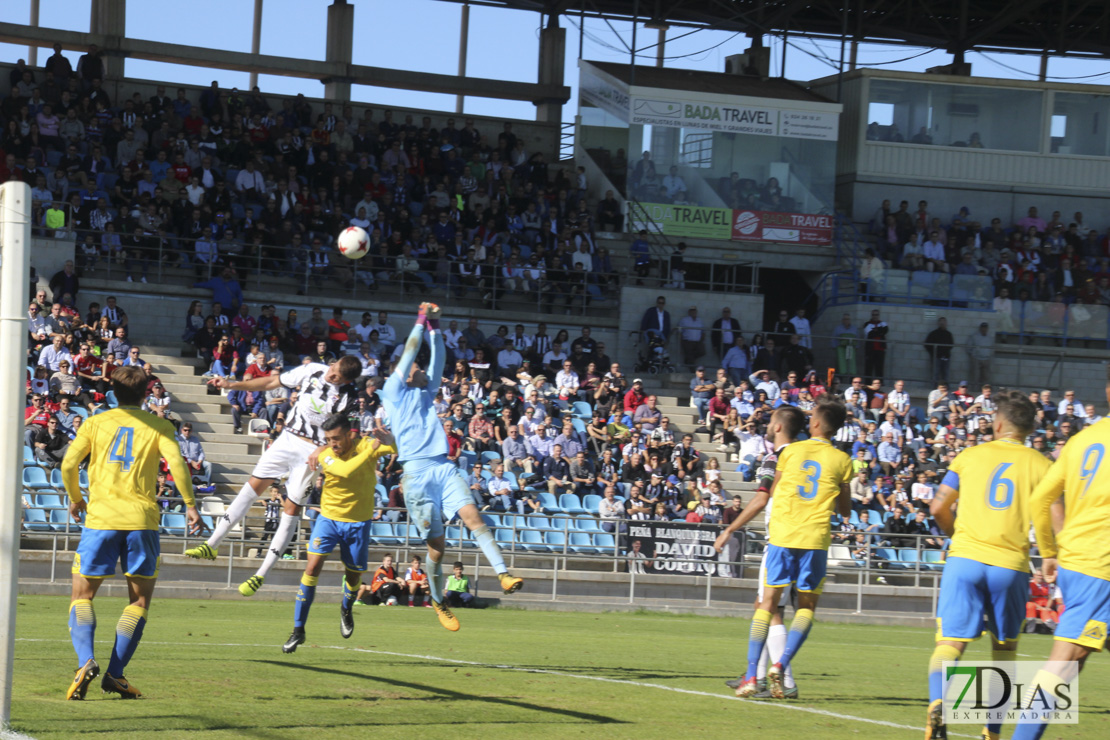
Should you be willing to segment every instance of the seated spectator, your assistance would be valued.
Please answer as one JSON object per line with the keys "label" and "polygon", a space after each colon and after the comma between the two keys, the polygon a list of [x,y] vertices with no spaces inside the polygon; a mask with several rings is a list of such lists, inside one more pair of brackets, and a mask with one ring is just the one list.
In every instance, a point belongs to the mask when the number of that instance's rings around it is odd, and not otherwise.
{"label": "seated spectator", "polygon": [[625,517],[625,503],[616,498],[616,490],[614,486],[608,484],[603,491],[603,498],[599,504],[598,515],[601,520],[600,525],[603,531],[612,533],[617,531],[618,524],[621,532],[625,531],[625,525],[619,521]]}
{"label": "seated spectator", "polygon": [[210,481],[212,468],[211,463],[206,460],[201,443],[193,433],[193,425],[189,422],[185,422],[181,426],[177,439],[183,457],[196,478],[206,483]]}
{"label": "seated spectator", "polygon": [[356,603],[385,605],[394,607],[398,602],[398,597],[408,588],[405,579],[399,578],[393,565],[393,556],[386,554],[382,559],[382,563],[375,571],[369,584],[364,582],[360,585]]}
{"label": "seated spectator", "polygon": [[456,561],[453,566],[453,573],[447,579],[443,595],[445,604],[449,607],[462,607],[469,608],[475,606],[475,597],[470,592],[469,578],[464,573],[464,567],[462,561]]}
{"label": "seated spectator", "polygon": [[426,572],[421,567],[421,557],[414,555],[409,567],[406,571],[404,579],[408,592],[408,603],[410,607],[418,606],[418,601],[422,602],[424,606],[431,606],[430,594],[428,592],[428,580]]}
{"label": "seated spectator", "polygon": [[43,467],[52,468],[59,466],[70,443],[70,439],[60,427],[57,416],[50,414],[45,426],[37,425],[34,433],[33,446],[35,458]]}

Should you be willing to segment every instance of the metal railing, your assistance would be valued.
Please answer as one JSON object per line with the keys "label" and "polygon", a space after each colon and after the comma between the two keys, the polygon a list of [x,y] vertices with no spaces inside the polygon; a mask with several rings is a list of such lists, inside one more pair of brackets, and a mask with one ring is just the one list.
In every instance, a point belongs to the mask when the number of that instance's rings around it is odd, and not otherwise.
{"label": "metal railing", "polygon": [[[561,518],[560,526],[543,529],[560,534],[563,544],[545,551],[529,550],[520,536],[530,515],[502,513],[499,517],[512,517],[511,524],[493,524],[491,531],[509,533],[497,541],[514,569],[520,557],[523,567],[542,570],[549,560],[551,571],[551,601],[559,599],[559,574],[571,571],[582,573],[599,572],[595,566],[601,562],[611,567],[611,573],[627,573],[628,603],[637,603],[637,579],[653,583],[695,585],[705,577],[705,606],[711,606],[714,582],[721,585],[757,576],[766,541],[761,532],[737,532],[739,557],[732,560],[719,556],[714,559],[667,556],[668,563],[690,566],[691,573],[637,573],[641,561],[632,558],[619,530],[644,523],[644,520],[607,520],[596,517]],[[840,533],[834,529],[828,569],[834,583],[855,588],[856,613],[863,613],[865,596],[881,599],[892,595],[870,587],[891,585],[903,588],[928,589],[931,605],[930,613],[934,614],[948,538],[926,535],[874,532]],[[224,587],[235,587],[235,567],[255,567],[259,558],[248,555],[251,549],[263,550],[269,533],[244,526],[225,540],[227,564]],[[68,581],[68,573],[58,574],[58,563],[66,564],[78,541],[81,529],[73,524],[64,531],[23,531],[20,538],[27,543],[50,543],[50,582]],[[614,545],[589,553],[578,552],[569,535],[581,531],[570,524],[587,518],[598,524],[612,523]],[[370,551],[395,553],[399,563],[425,551],[425,542],[413,537],[406,521],[399,523],[405,534],[384,539],[371,536]],[[473,554],[475,578],[481,563],[480,552],[461,524],[448,525],[448,530],[459,528],[459,534],[447,537],[446,559],[459,560]],[[163,555],[185,550],[203,540],[206,535],[161,535]],[[289,549],[295,560],[302,561],[309,523],[308,518]],[[852,540],[861,533],[867,541],[849,544],[839,541],[841,535]],[[943,548],[927,546],[926,540],[945,539]],[[24,552],[41,551],[45,548],[24,548]],[[670,524],[681,528],[685,523],[676,520]],[[608,589],[616,597],[616,589]]]}
{"label": "metal railing", "polygon": [[559,161],[573,160],[575,156],[576,128],[576,124],[572,122],[563,122],[560,128],[559,151]]}
{"label": "metal railing", "polygon": [[[498,309],[508,302],[533,304],[538,311],[562,307],[584,316],[590,310],[609,311],[612,301],[619,299],[619,288],[626,277],[618,272],[598,270],[565,271],[566,278],[551,278],[544,269],[537,279],[526,260],[518,262],[511,277],[504,274],[505,261],[479,263],[483,273],[475,278],[462,275],[457,266],[470,263],[450,262],[447,274],[437,272],[433,260],[416,256],[417,270],[399,270],[397,257],[381,258],[372,252],[357,261],[342,256],[330,245],[318,253],[306,248],[195,239],[164,235],[147,236],[140,246],[127,244],[105,246],[95,259],[84,256],[79,245],[84,232],[78,234],[77,262],[83,276],[163,283],[189,284],[218,276],[226,265],[234,268],[243,289],[275,291],[283,286],[298,294],[370,300],[382,290],[418,293],[426,296],[481,302],[489,309]],[[210,259],[197,251],[197,244],[216,244],[217,259]],[[99,241],[104,232],[94,232]],[[489,250],[502,250],[498,244]]]}

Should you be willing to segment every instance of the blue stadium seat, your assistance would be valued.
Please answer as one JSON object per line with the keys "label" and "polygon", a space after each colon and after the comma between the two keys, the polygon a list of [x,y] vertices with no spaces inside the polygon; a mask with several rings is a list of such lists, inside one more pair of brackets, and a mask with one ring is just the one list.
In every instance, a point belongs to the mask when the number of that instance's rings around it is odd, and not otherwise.
{"label": "blue stadium seat", "polygon": [[34,495],[25,491],[22,495],[23,504],[24,508],[29,508],[35,506]]}
{"label": "blue stadium seat", "polygon": [[874,553],[878,556],[886,559],[888,568],[894,570],[904,570],[907,566],[901,562],[897,551],[891,548],[873,548]]}
{"label": "blue stadium seat", "polygon": [[543,509],[547,513],[565,513],[564,509],[560,507],[554,495],[547,492],[538,492],[538,497]]}
{"label": "blue stadium seat", "polygon": [[490,471],[488,467],[484,467],[479,475],[482,479],[487,481],[491,479],[493,475],[491,471]]}
{"label": "blue stadium seat", "polygon": [[543,533],[535,529],[525,529],[520,532],[521,538],[521,545],[524,550],[531,552],[546,552],[550,549],[544,542],[544,538]]}
{"label": "blue stadium seat", "polygon": [[516,474],[512,471],[504,470],[504,477],[510,481],[510,489],[514,491],[518,491],[522,489],[521,488]]}
{"label": "blue stadium seat", "polygon": [[390,522],[374,521],[371,524],[370,538],[379,544],[394,544],[397,540],[393,530],[393,526]]}
{"label": "blue stadium seat", "polygon": [[585,532],[571,532],[569,535],[569,549],[573,552],[579,554],[594,554],[596,551],[590,534]]}
{"label": "blue stadium seat", "polygon": [[599,511],[599,507],[602,497],[595,494],[586,494],[582,500],[582,505],[589,513],[597,515]]}
{"label": "blue stadium seat", "polygon": [[550,548],[552,552],[563,552],[565,546],[567,541],[563,532],[559,531],[549,531],[544,534],[544,541]]}
{"label": "blue stadium seat", "polygon": [[51,528],[45,511],[39,508],[24,509],[24,522],[27,529],[34,531],[50,531]]}
{"label": "blue stadium seat", "polygon": [[68,513],[68,509],[62,508],[58,508],[50,511],[49,516],[49,520],[52,526],[55,531],[63,532],[68,531],[76,534],[80,532],[81,526],[70,518]]}
{"label": "blue stadium seat", "polygon": [[501,460],[501,453],[496,451],[486,451],[481,454],[481,461],[484,463],[490,463]]}
{"label": "blue stadium seat", "polygon": [[515,542],[512,529],[500,528],[496,530],[495,540],[502,545],[502,549],[515,549]]}
{"label": "blue stadium seat", "polygon": [[854,508],[851,513],[849,521],[854,526],[858,528],[860,521],[858,513]]}
{"label": "blue stadium seat", "polygon": [[577,494],[569,493],[564,493],[559,498],[559,505],[566,513],[574,515],[589,513],[586,509],[582,507],[581,502]]}
{"label": "blue stadium seat", "polygon": [[580,434],[586,434],[586,426],[584,421],[580,418],[574,417],[572,420],[572,426],[575,432],[577,432]]}
{"label": "blue stadium seat", "polygon": [[165,513],[162,517],[162,529],[167,534],[175,536],[184,536],[186,532],[186,520],[184,514],[176,513]]}
{"label": "blue stadium seat", "polygon": [[500,515],[487,512],[481,514],[481,516],[486,525],[492,529],[497,528],[501,526],[501,519]]}
{"label": "blue stadium seat", "polygon": [[52,488],[49,482],[46,471],[42,468],[38,467],[24,467],[22,475],[22,483],[24,487],[33,490],[49,490]]}
{"label": "blue stadium seat", "polygon": [[[408,522],[407,525],[398,524],[396,530],[398,537],[403,539],[407,534],[408,543],[420,543],[421,541],[416,525],[412,522]],[[401,529],[402,525],[406,527],[405,529]]]}
{"label": "blue stadium seat", "polygon": [[594,544],[602,554],[615,552],[615,538],[613,534],[609,533],[594,533],[593,538]]}
{"label": "blue stadium seat", "polygon": [[460,547],[465,538],[464,532],[466,528],[455,525],[447,526],[445,532],[446,543],[448,547]]}
{"label": "blue stadium seat", "polygon": [[592,410],[587,403],[580,401],[575,401],[572,406],[572,412],[575,417],[584,421],[592,420],[593,416]]}
{"label": "blue stadium seat", "polygon": [[33,451],[30,447],[24,445],[23,460],[23,466],[37,466],[38,464],[34,456]]}
{"label": "blue stadium seat", "polygon": [[[548,518],[542,515],[532,514],[527,517],[524,521],[524,528],[528,529],[543,530],[551,528]],[[520,525],[518,522],[518,528]]]}
{"label": "blue stadium seat", "polygon": [[927,564],[929,569],[935,571],[939,571],[943,570],[945,561],[945,553],[939,550],[929,549],[923,551],[923,562]]}
{"label": "blue stadium seat", "polygon": [[592,533],[601,531],[601,529],[597,519],[592,516],[582,516],[575,519],[575,523],[579,531]]}
{"label": "blue stadium seat", "polygon": [[60,468],[53,468],[50,473],[50,485],[57,490],[64,490],[64,482]]}
{"label": "blue stadium seat", "polygon": [[82,417],[83,420],[87,420],[89,415],[88,411],[85,407],[81,406],[71,406],[71,410],[77,415]]}
{"label": "blue stadium seat", "polygon": [[83,489],[88,489],[90,483],[88,473],[84,468],[79,471],[79,486]]}
{"label": "blue stadium seat", "polygon": [[39,494],[37,497],[37,505],[41,508],[48,509],[63,508],[62,498],[60,495],[52,494]]}

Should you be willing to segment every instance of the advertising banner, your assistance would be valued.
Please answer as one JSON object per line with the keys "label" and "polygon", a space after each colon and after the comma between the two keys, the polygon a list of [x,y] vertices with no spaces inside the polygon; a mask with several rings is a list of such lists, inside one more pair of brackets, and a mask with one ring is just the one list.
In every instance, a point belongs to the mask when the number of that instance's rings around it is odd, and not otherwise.
{"label": "advertising banner", "polygon": [[[716,561],[729,559],[726,555],[735,555],[739,548],[727,548],[721,556],[712,547],[721,529],[721,525],[701,524],[690,524],[678,521],[630,521],[628,525],[628,532],[622,536],[622,551],[627,560],[627,569],[639,575],[654,574],[685,574],[733,577],[732,568]],[[686,560],[696,562],[680,562]]]}
{"label": "advertising banner", "polygon": [[666,204],[644,203],[641,205],[646,213],[646,223],[641,222],[642,215],[634,208],[631,212],[631,224],[635,232],[643,228],[652,229],[652,221],[658,230],[667,236],[727,240],[731,239],[733,209]]}
{"label": "advertising banner", "polygon": [[740,210],[652,203],[642,203],[647,219],[636,209],[631,210],[630,227],[634,232],[643,229],[655,229],[670,237],[821,245],[830,244],[833,239],[834,220],[832,216],[822,215],[768,212],[748,209]]}
{"label": "advertising banner", "polygon": [[833,217],[828,215],[781,213],[751,210],[737,210],[733,212],[731,239],[739,241],[759,241],[816,245],[832,243],[834,223]]}
{"label": "advertising banner", "polygon": [[831,141],[837,141],[839,113],[834,112],[782,108],[769,104],[745,104],[739,96],[735,105],[691,102],[652,98],[632,97],[630,123],[637,124],[724,132],[738,134],[776,136]]}

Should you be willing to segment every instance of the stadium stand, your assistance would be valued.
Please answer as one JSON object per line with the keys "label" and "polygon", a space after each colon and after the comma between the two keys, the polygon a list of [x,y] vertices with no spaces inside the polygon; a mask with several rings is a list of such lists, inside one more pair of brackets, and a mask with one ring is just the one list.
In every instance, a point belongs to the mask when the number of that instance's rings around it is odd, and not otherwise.
{"label": "stadium stand", "polygon": [[[204,377],[266,374],[310,357],[326,361],[343,352],[361,356],[364,366],[359,419],[364,434],[381,421],[374,385],[388,370],[400,331],[375,310],[352,322],[320,305],[405,305],[429,293],[449,296],[453,307],[496,311],[499,320],[450,327],[452,356],[439,405],[457,457],[498,536],[509,552],[618,561],[625,554],[624,532],[638,521],[726,524],[754,489],[753,475],[767,452],[761,436],[772,408],[787,402],[808,411],[823,393],[851,393],[853,372],[821,380],[799,324],[768,326],[779,347],[762,344],[763,335],[738,334],[743,361],[719,375],[711,363],[704,384],[646,358],[647,384],[614,368],[590,332],[619,306],[619,287],[639,278],[633,254],[594,230],[595,208],[548,151],[530,149],[511,129],[438,116],[376,117],[373,109],[220,89],[110,101],[100,89],[30,70],[32,85],[0,98],[0,179],[22,179],[32,186],[36,235],[76,240],[75,260],[50,278],[29,311],[27,446],[24,453],[24,529],[71,535],[79,526],[67,520],[56,464],[81,420],[115,404],[106,382],[115,363],[142,364],[151,375],[148,409],[189,425],[208,449],[198,473],[207,520],[222,513],[222,497],[241,486],[261,447],[280,429],[287,398],[209,393]],[[835,520],[834,561],[845,569],[927,573],[942,569],[945,539],[927,515],[928,502],[957,451],[989,439],[989,387],[893,388],[880,380],[861,389],[852,424],[835,441],[857,461],[853,517]],[[1000,312],[1026,301],[1097,307],[1110,303],[1108,240],[1035,213],[1009,226],[994,219],[985,229],[966,212],[941,220],[922,203],[916,212],[884,206],[859,234],[855,259],[881,259],[863,279],[867,293],[888,298],[903,269],[910,298],[927,300],[961,276],[986,280],[985,300]],[[132,291],[131,318],[109,293],[138,283],[196,298],[184,322],[183,344],[141,320],[145,298]],[[1055,399],[1044,391],[1038,431],[1028,443],[1052,456],[1096,413],[1071,398]],[[416,540],[405,516],[396,460],[384,462],[372,544],[390,548]],[[332,246],[336,232],[351,223],[371,233],[371,254],[361,263],[344,260]],[[187,539],[171,481],[166,481],[162,529],[168,537]],[[239,532],[252,547],[267,537],[263,502]],[[670,330],[694,346],[708,338],[703,324],[676,323]],[[1076,311],[1040,311],[1048,334]],[[474,546],[463,528],[451,526],[448,541],[461,552]],[[79,312],[82,281],[105,299]],[[274,297],[255,309],[242,294],[252,286]],[[758,558],[761,538],[757,527],[740,556]],[[309,308],[299,315],[278,310],[278,303]],[[551,459],[552,444],[560,444],[567,460]]]}

